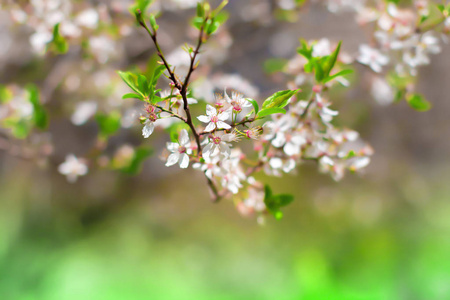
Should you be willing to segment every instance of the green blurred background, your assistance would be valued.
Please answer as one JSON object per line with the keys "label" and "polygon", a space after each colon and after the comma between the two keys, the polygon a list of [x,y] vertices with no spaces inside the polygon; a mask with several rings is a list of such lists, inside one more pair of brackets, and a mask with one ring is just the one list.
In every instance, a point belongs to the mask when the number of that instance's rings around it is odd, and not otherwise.
{"label": "green blurred background", "polygon": [[[147,161],[141,176],[131,177],[104,170],[92,171],[73,186],[52,167],[44,167],[0,153],[0,300],[60,300],[221,299],[398,299],[413,300],[450,299],[450,221],[449,100],[450,52],[447,45],[442,54],[433,58],[433,63],[422,70],[420,89],[435,107],[427,113],[413,112],[405,103],[381,108],[362,90],[353,89],[350,94],[338,93],[335,107],[341,111],[339,122],[362,132],[362,137],[370,142],[376,151],[371,165],[363,176],[349,174],[342,182],[336,183],[327,176],[318,174],[316,165],[308,163],[300,166],[298,174],[277,178],[257,177],[271,185],[275,193],[293,193],[296,201],[284,210],[284,217],[280,222],[268,217],[264,226],[238,215],[232,201],[211,204],[202,173],[165,168],[156,155]],[[289,34],[294,42],[286,45],[280,55],[288,57],[294,54],[298,37],[343,39],[346,51],[356,51],[358,43],[365,38],[347,15],[336,17],[315,8],[294,24],[280,23],[264,27],[250,25],[232,16],[229,27],[234,40],[230,57],[223,66],[223,70],[240,73],[259,86],[262,95],[267,96],[282,84],[264,74],[261,68],[263,61],[274,56],[267,48],[279,34]],[[69,127],[68,121],[57,119],[50,124],[57,150],[73,137],[91,143],[93,134]],[[151,136],[162,145],[166,135]],[[231,11],[240,11],[238,1],[232,2]],[[66,153],[60,152],[57,161],[61,162]],[[180,21],[172,26],[186,26]]]}

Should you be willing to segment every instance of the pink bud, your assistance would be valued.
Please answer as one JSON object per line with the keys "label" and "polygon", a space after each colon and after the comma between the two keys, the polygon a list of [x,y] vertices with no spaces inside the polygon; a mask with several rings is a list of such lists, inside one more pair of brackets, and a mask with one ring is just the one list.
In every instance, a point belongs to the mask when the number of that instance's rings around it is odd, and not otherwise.
{"label": "pink bud", "polygon": [[312,90],[314,91],[312,92],[319,93],[322,91],[322,86],[318,85],[314,85],[316,86],[313,86]]}

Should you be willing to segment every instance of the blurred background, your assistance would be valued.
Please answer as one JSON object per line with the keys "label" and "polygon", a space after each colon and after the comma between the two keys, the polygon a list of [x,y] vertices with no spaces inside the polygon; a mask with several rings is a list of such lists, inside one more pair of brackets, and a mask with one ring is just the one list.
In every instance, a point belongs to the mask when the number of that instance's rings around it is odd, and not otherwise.
{"label": "blurred background", "polygon": [[[351,88],[337,91],[333,107],[340,111],[339,124],[356,130],[375,148],[375,156],[363,175],[348,174],[341,182],[335,182],[328,176],[319,174],[314,163],[301,165],[296,174],[273,179],[258,173],[257,178],[270,184],[275,193],[293,193],[295,202],[284,210],[284,218],[279,221],[269,217],[261,227],[253,218],[244,218],[237,213],[232,201],[211,204],[205,180],[201,173],[177,168],[166,168],[158,156],[169,137],[161,130],[146,140],[141,139],[140,124],[121,129],[109,141],[105,151],[112,153],[123,143],[151,145],[156,153],[144,162],[141,174],[131,176],[107,169],[93,169],[73,185],[56,170],[68,152],[83,155],[98,144],[98,128],[92,120],[76,127],[65,115],[72,113],[77,100],[91,100],[104,107],[122,100],[139,106],[136,99],[119,100],[125,88],[114,71],[136,65],[143,67],[155,51],[150,42],[125,9],[118,16],[129,26],[126,36],[119,39],[110,56],[84,68],[79,48],[72,46],[67,54],[39,56],[32,53],[28,40],[32,30],[12,22],[10,10],[1,11],[0,83],[5,84],[35,82],[41,89],[43,100],[50,113],[50,124],[45,137],[52,140],[52,157],[37,160],[12,155],[0,149],[0,300],[20,300],[203,299],[450,299],[450,117],[450,84],[450,47],[444,44],[442,54],[434,56],[430,65],[420,70],[419,89],[434,106],[430,111],[422,113],[411,110],[405,102],[382,107],[373,100],[364,87],[366,80],[365,68],[358,69]],[[269,1],[232,1],[226,9],[231,13],[225,29],[206,49],[218,54],[208,72],[241,76],[247,80],[251,90],[260,101],[287,84],[282,77],[265,73],[262,66],[265,60],[276,57],[289,58],[294,57],[299,38],[341,40],[345,51],[353,54],[366,39],[365,32],[355,25],[352,14],[331,14],[321,5],[312,5],[292,22],[277,21],[271,16]],[[187,25],[195,10],[166,9],[159,20],[162,46],[170,54],[186,41],[194,42],[192,31]],[[77,77],[96,76],[100,72],[110,75],[104,81],[114,80],[120,92],[97,93],[76,82]],[[129,7],[127,1],[83,1],[90,4]],[[214,47],[222,38],[227,46]]]}

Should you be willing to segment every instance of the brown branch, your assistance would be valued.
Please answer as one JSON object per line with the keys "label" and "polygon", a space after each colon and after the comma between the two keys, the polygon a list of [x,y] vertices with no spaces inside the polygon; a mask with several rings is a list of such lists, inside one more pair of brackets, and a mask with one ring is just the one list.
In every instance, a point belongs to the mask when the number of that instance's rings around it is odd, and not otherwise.
{"label": "brown branch", "polygon": [[194,63],[201,46],[203,42],[204,26],[201,27],[200,30],[199,40],[196,49],[194,50],[194,54],[191,58],[191,62],[187,77],[186,78],[184,83],[180,83],[176,75],[172,69],[165,58],[157,39],[157,31],[152,32],[143,19],[140,11],[137,11],[137,19],[140,25],[147,31],[153,42],[157,50],[157,54],[161,59],[169,74],[169,77],[172,81],[175,86],[180,92],[183,99],[183,107],[186,113],[186,119],[182,119],[190,128],[195,138],[198,150],[197,149],[198,156],[201,156],[202,150],[200,139],[200,136],[197,132],[193,123],[188,103],[187,94],[187,89],[189,81],[191,75],[195,69]]}
{"label": "brown branch", "polygon": [[181,120],[186,123],[186,119],[183,117],[177,114],[170,110],[166,109],[161,106],[157,105],[153,105],[162,111],[167,113],[172,114],[170,115]]}

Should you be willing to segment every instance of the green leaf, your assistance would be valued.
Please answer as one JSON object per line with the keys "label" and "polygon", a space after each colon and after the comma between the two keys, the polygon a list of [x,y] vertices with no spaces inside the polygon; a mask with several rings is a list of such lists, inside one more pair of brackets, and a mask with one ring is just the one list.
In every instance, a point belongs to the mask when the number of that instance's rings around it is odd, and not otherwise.
{"label": "green leaf", "polygon": [[244,99],[248,101],[253,105],[255,113],[257,115],[259,111],[259,106],[256,100],[248,98]]}
{"label": "green leaf", "polygon": [[204,18],[200,17],[194,17],[191,22],[192,25],[199,30],[200,30],[204,22]]}
{"label": "green leaf", "polygon": [[229,0],[223,0],[219,6],[212,12],[211,16],[214,17],[228,4]]}
{"label": "green leaf", "polygon": [[220,24],[220,23],[216,21],[212,21],[207,28],[206,31],[207,34],[210,35],[215,32],[219,28]]}
{"label": "green leaf", "polygon": [[288,60],[279,58],[274,58],[276,59],[269,59],[264,62],[263,67],[265,72],[269,74],[270,74],[283,71],[285,67],[288,62]]}
{"label": "green leaf", "polygon": [[410,106],[416,110],[419,111],[429,111],[427,110],[431,109],[431,103],[426,100],[422,95],[415,93],[417,94],[413,94],[407,95],[406,99]]}
{"label": "green leaf", "polygon": [[39,91],[38,89],[35,85],[31,84],[29,85],[28,85],[26,89],[28,93],[29,97],[29,101],[32,103],[33,107],[33,122],[36,127],[40,129],[44,129],[47,128],[48,124],[48,117],[46,112],[40,102],[39,97]]}
{"label": "green leaf", "polygon": [[139,74],[138,77],[138,87],[141,92],[145,95],[147,95],[149,91],[149,86],[147,80],[147,78],[143,75]]}
{"label": "green leaf", "polygon": [[281,219],[283,215],[281,211],[280,212],[280,208],[285,206],[291,203],[294,199],[293,195],[285,194],[283,194],[273,195],[272,191],[268,185],[264,185],[266,186],[264,187],[265,193],[264,202],[268,211],[274,215],[276,219]]}
{"label": "green leaf", "polygon": [[131,175],[135,175],[141,172],[143,162],[150,156],[154,153],[152,148],[145,147],[141,147],[136,149],[133,157],[129,165],[130,166],[124,167],[121,171],[124,173]]}
{"label": "green leaf", "polygon": [[342,42],[340,41],[337,46],[336,48],[331,55],[328,56],[323,65],[323,67],[324,77],[328,77],[336,62],[340,51],[341,45]]}
{"label": "green leaf", "polygon": [[302,39],[301,41],[300,39],[301,48],[300,46],[297,50],[297,52],[303,56],[307,59],[309,60],[312,58],[312,54],[313,50],[312,47],[309,47],[307,42],[306,41]]}
{"label": "green leaf", "polygon": [[197,2],[197,8],[196,13],[197,11],[197,17],[203,18],[205,14],[205,12],[203,6],[200,2]]}
{"label": "green leaf", "polygon": [[325,73],[322,67],[322,65],[320,61],[315,59],[313,60],[311,60],[313,64],[315,72],[315,77],[316,81],[320,83],[323,79],[325,75]]}
{"label": "green leaf", "polygon": [[103,114],[101,113],[97,114],[95,118],[99,126],[99,130],[100,136],[105,137],[111,136],[119,130],[121,125],[121,116],[119,112],[115,111],[111,113],[107,115],[108,114]]}
{"label": "green leaf", "polygon": [[157,33],[155,32],[159,29],[159,25],[157,25],[155,17],[153,14],[150,14],[149,18],[150,22],[150,24],[154,32]]}
{"label": "green leaf", "polygon": [[290,98],[297,93],[300,89],[296,90],[286,90],[277,92],[272,95],[265,100],[263,104],[262,109],[273,108],[282,108],[287,105]]}
{"label": "green leaf", "polygon": [[137,10],[135,9],[140,9],[143,14],[147,9],[149,5],[154,1],[152,0],[137,0],[133,6],[131,8],[131,12],[133,13]]}
{"label": "green leaf", "polygon": [[279,113],[286,114],[286,110],[282,108],[266,108],[268,109],[263,109],[257,113],[257,116],[260,117],[264,117],[268,115],[275,114]]}
{"label": "green leaf", "polygon": [[124,95],[123,94],[122,99],[129,99],[133,98],[134,99],[138,99],[143,100],[142,96],[134,93],[128,93]]}
{"label": "green leaf", "polygon": [[13,124],[12,129],[12,133],[15,137],[19,139],[23,139],[27,137],[30,132],[31,128],[29,124],[26,120],[22,119],[17,122]]}
{"label": "green leaf", "polygon": [[8,103],[13,97],[13,95],[10,89],[3,85],[0,85],[0,104]]}
{"label": "green leaf", "polygon": [[142,98],[145,98],[145,96],[140,90],[136,82],[137,78],[138,77],[130,72],[126,72],[118,71],[117,72],[124,82],[134,91],[138,94],[142,96]]}
{"label": "green leaf", "polygon": [[323,84],[324,83],[328,82],[338,77],[349,74],[353,73],[353,70],[349,69],[345,69],[347,70],[343,70],[333,75],[329,76],[323,80]]}
{"label": "green leaf", "polygon": [[165,69],[166,69],[164,65],[159,65],[154,69],[153,73],[152,78],[150,82],[151,82],[151,86],[156,86],[157,82],[162,74],[164,73]]}
{"label": "green leaf", "polygon": [[229,17],[229,13],[226,11],[221,11],[221,12],[217,14],[214,18],[214,21],[218,22],[221,25],[225,23],[228,19]]}
{"label": "green leaf", "polygon": [[54,26],[53,31],[53,38],[49,45],[53,47],[50,48],[53,49],[56,53],[61,54],[63,54],[67,52],[69,48],[68,44],[64,37],[60,35],[59,30],[60,23],[59,23]]}

